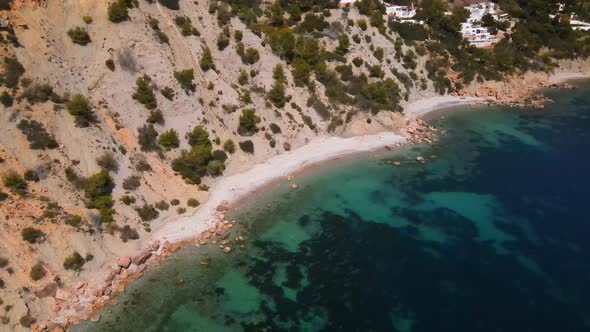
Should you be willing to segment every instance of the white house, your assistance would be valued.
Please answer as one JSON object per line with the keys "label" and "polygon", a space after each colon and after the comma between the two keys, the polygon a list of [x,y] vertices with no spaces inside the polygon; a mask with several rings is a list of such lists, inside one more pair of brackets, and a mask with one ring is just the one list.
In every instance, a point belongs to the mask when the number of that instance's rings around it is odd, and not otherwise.
{"label": "white house", "polygon": [[483,3],[474,4],[464,7],[470,12],[470,16],[467,21],[469,23],[473,23],[481,21],[483,17],[488,14],[492,15],[493,19],[498,19],[496,8],[496,4],[492,2],[481,2]]}
{"label": "white house", "polygon": [[472,46],[479,47],[488,47],[494,44],[497,40],[494,35],[493,37],[488,29],[475,24],[469,23],[462,23],[462,27],[461,31],[463,38],[467,40]]}
{"label": "white house", "polygon": [[416,15],[416,9],[412,6],[407,6],[387,5],[386,3],[386,14],[387,14],[389,18],[393,18],[398,20],[402,20],[411,19]]}

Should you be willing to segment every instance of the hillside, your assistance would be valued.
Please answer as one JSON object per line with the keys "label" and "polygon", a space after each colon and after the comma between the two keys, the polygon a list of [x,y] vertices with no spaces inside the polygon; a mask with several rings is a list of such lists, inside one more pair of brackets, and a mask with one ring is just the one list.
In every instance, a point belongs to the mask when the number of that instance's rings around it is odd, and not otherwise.
{"label": "hillside", "polygon": [[[164,0],[77,1],[21,0],[12,2],[12,9],[0,14],[2,74],[0,124],[1,223],[0,242],[0,304],[9,310],[0,311],[0,330],[18,330],[51,316],[60,290],[68,290],[90,280],[120,256],[134,254],[148,243],[151,234],[171,220],[191,216],[208,197],[208,190],[226,176],[241,173],[269,158],[302,146],[317,137],[334,136],[348,137],[400,130],[406,122],[402,113],[404,106],[419,99],[450,94],[468,96],[482,93],[508,101],[520,100],[534,88],[545,84],[549,71],[578,71],[587,67],[587,63],[576,59],[589,49],[579,49],[564,57],[544,70],[526,74],[535,84],[524,83],[521,76],[530,69],[500,71],[493,61],[469,69],[477,72],[467,81],[455,54],[449,56],[444,46],[427,43],[437,33],[429,28],[387,26],[377,1],[363,1],[363,7],[340,8],[331,1],[296,2],[297,7],[253,1],[203,2]],[[493,75],[509,76],[523,86],[492,81]]]}

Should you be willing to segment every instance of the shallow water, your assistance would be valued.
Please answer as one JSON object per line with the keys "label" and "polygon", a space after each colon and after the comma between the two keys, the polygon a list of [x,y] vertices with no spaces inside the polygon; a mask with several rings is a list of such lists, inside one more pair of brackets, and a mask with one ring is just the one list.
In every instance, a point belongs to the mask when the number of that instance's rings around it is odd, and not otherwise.
{"label": "shallow water", "polygon": [[[290,190],[287,183],[266,193],[232,216],[240,223],[232,231],[232,239],[241,234],[247,238],[243,248],[233,243],[234,253],[227,255],[213,245],[202,248],[184,248],[161,266],[155,267],[119,297],[119,305],[105,309],[100,322],[79,324],[75,331],[499,331],[590,331],[590,255],[588,206],[590,202],[589,148],[590,138],[590,84],[575,90],[546,92],[558,101],[541,111],[493,108],[483,108],[444,113],[432,120],[443,132],[435,146],[410,146],[390,154],[339,162],[297,178],[300,189]],[[414,161],[416,156],[426,156],[429,162],[421,166]],[[390,161],[402,161],[402,166],[391,166]],[[210,263],[208,269],[200,265],[204,260]]]}

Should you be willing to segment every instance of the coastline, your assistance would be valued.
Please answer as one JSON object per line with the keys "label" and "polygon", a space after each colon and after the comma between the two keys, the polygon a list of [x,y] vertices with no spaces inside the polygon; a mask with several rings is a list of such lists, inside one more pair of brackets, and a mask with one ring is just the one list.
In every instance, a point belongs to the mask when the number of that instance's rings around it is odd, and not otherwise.
{"label": "coastline", "polygon": [[[82,313],[77,310],[60,310],[52,320],[39,325],[37,330],[48,330],[54,323],[67,327],[82,320],[96,320],[101,318],[97,313],[110,299],[113,294],[124,291],[126,285],[141,276],[148,265],[157,263],[186,244],[195,243],[199,245],[204,234],[210,236],[229,222],[224,220],[223,212],[238,207],[241,201],[275,183],[281,181],[289,181],[292,175],[337,159],[375,150],[386,147],[397,147],[403,144],[412,144],[412,133],[406,125],[406,132],[398,135],[390,132],[346,138],[334,137],[323,137],[316,139],[301,147],[274,157],[261,164],[256,165],[245,172],[221,179],[211,190],[209,199],[201,205],[194,214],[161,222],[154,230],[149,239],[141,240],[140,247],[145,248],[136,255],[124,269],[118,268],[119,262],[108,268],[108,275],[105,280],[103,270],[95,272],[97,280],[76,288],[76,293],[84,292],[85,296],[72,294],[62,297],[65,307],[70,302],[88,304],[87,309]],[[494,104],[493,98],[466,96],[439,96],[417,100],[405,106],[404,121],[409,124],[429,113],[459,106],[466,106],[476,104]],[[547,81],[553,84],[560,84],[589,78],[588,74],[572,73],[562,73]],[[92,304],[91,297],[100,299]]]}

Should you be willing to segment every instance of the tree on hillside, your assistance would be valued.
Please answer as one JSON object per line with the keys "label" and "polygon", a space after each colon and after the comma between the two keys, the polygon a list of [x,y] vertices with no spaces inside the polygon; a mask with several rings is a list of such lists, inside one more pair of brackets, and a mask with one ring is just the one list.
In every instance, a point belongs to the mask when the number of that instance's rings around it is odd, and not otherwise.
{"label": "tree on hillside", "polygon": [[128,20],[129,16],[128,15],[128,7],[125,1],[126,0],[118,0],[108,6],[108,15],[109,19],[111,22],[116,23],[122,22]]}
{"label": "tree on hillside", "polygon": [[155,109],[157,106],[157,101],[153,91],[153,89],[150,85],[151,80],[147,77],[141,77],[136,80],[137,87],[135,91],[131,97],[144,105],[146,109],[151,110]]}
{"label": "tree on hillside", "polygon": [[205,47],[205,48],[202,55],[200,59],[200,66],[202,70],[207,71],[211,69],[215,70],[215,65],[213,61],[212,55],[210,50],[209,47]]}
{"label": "tree on hillside", "polygon": [[66,104],[66,108],[71,115],[75,117],[76,121],[76,125],[80,127],[87,127],[91,123],[95,121],[94,113],[91,104],[87,98],[80,94],[75,94]]}

